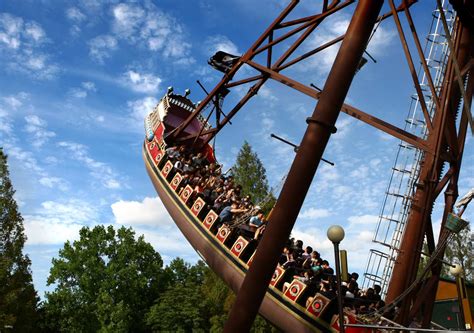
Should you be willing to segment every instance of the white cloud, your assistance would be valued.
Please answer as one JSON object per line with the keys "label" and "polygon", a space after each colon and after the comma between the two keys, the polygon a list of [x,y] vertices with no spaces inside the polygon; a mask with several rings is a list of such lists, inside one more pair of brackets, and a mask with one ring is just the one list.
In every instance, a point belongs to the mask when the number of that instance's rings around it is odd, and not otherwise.
{"label": "white cloud", "polygon": [[74,199],[69,200],[60,202],[54,201],[47,201],[42,203],[41,207],[32,214],[24,216],[25,222],[25,229],[28,239],[27,244],[31,245],[36,244],[61,244],[68,240],[73,240],[78,238],[80,229],[85,225],[96,224],[99,218],[99,213],[96,206],[82,200]]}
{"label": "white cloud", "polygon": [[15,95],[11,95],[3,97],[2,98],[3,101],[6,105],[15,110],[22,106],[24,101],[28,98],[28,94],[24,92],[21,92]]}
{"label": "white cloud", "polygon": [[82,163],[90,170],[91,176],[99,180],[104,187],[110,189],[119,189],[123,186],[119,180],[117,175],[115,171],[106,163],[97,161],[90,157],[88,152],[88,148],[84,145],[78,143],[61,141],[57,145],[68,150],[73,154],[69,155],[74,159]]}
{"label": "white cloud", "polygon": [[368,45],[367,50],[372,56],[383,56],[386,52],[387,49],[394,40],[398,33],[394,30],[389,30],[385,27],[379,26],[376,31],[373,35]]}
{"label": "white cloud", "polygon": [[104,59],[111,57],[111,52],[117,49],[117,40],[113,36],[109,35],[101,35],[94,38],[88,42],[89,48],[89,53],[90,57],[100,63],[104,63]]}
{"label": "white cloud", "polygon": [[343,117],[339,117],[336,123],[337,132],[331,137],[335,140],[340,140],[345,139],[350,132],[351,128],[355,125],[355,120],[352,118],[348,116],[341,116]]}
{"label": "white cloud", "polygon": [[267,106],[274,106],[277,101],[278,101],[278,97],[276,95],[273,90],[264,85],[259,90],[257,94],[261,98],[267,103],[268,103]]}
{"label": "white cloud", "polygon": [[183,28],[172,16],[166,14],[150,3],[143,5],[121,3],[112,8],[113,21],[112,30],[118,39],[123,39],[132,44],[138,44],[152,51],[160,51],[165,58],[172,58],[174,63],[184,65],[190,64],[195,62],[190,53],[191,45],[186,39],[184,35]]}
{"label": "white cloud", "polygon": [[64,223],[69,224],[75,223],[79,223],[84,224],[93,222],[98,219],[98,208],[91,204],[85,201],[77,199],[70,199],[65,202],[50,201],[46,201],[41,204],[42,208],[41,213],[44,216],[56,217]]}
{"label": "white cloud", "polygon": [[87,97],[87,91],[84,90],[79,88],[71,88],[69,91],[69,95],[73,96],[72,97],[80,99],[83,98]]}
{"label": "white cloud", "polygon": [[94,82],[86,81],[87,82],[82,82],[81,85],[85,90],[96,92],[97,90]]}
{"label": "white cloud", "polygon": [[0,51],[3,50],[6,58],[6,68],[12,70],[24,73],[39,79],[51,79],[58,73],[59,69],[55,64],[51,64],[48,55],[40,50],[41,47],[47,40],[46,34],[40,25],[33,21],[25,21],[21,18],[7,13],[0,13]]}
{"label": "white cloud", "polygon": [[169,225],[173,223],[161,200],[157,197],[154,198],[146,197],[141,201],[127,201],[121,200],[112,204],[111,207],[117,224],[132,225],[150,225],[152,226]]}
{"label": "white cloud", "polygon": [[7,154],[11,157],[19,161],[22,167],[26,169],[36,173],[42,176],[45,176],[45,172],[39,165],[36,159],[34,158],[32,153],[24,150],[18,146],[9,146],[7,150]]}
{"label": "white cloud", "polygon": [[139,5],[131,4],[120,3],[114,7],[112,11],[114,19],[113,24],[113,29],[116,34],[123,38],[127,38],[134,39],[138,37],[137,35],[141,27],[145,22],[145,18],[146,12]]}
{"label": "white cloud", "polygon": [[327,217],[331,215],[331,212],[327,209],[308,208],[300,213],[298,217],[298,218],[307,219],[315,219]]}
{"label": "white cloud", "polygon": [[151,112],[158,102],[157,98],[151,97],[147,97],[133,101],[129,101],[128,106],[131,111],[131,116],[135,123],[137,127],[141,129],[143,126],[143,120],[147,114]]}
{"label": "white cloud", "polygon": [[148,93],[152,94],[157,92],[162,81],[160,77],[150,73],[142,73],[133,70],[129,70],[123,74],[123,79],[124,85],[137,92],[144,93]]}
{"label": "white cloud", "polygon": [[376,215],[364,214],[366,215],[352,216],[348,217],[348,219],[347,219],[349,223],[348,229],[352,230],[354,229],[358,231],[361,230],[375,230],[375,226],[378,220],[378,216]]}
{"label": "white cloud", "polygon": [[8,112],[0,107],[0,133],[9,136],[13,131],[13,125],[12,121],[9,116]]}
{"label": "white cloud", "polygon": [[370,243],[372,240],[374,236],[374,235],[373,231],[371,231],[365,230],[367,231],[362,231],[358,234],[356,240],[362,242],[366,242]]}
{"label": "white cloud", "polygon": [[57,136],[55,133],[46,129],[47,122],[36,115],[28,115],[24,118],[26,122],[25,131],[34,139],[30,142],[34,147],[38,148],[42,146],[47,142],[48,142],[50,138]]}
{"label": "white cloud", "polygon": [[[42,167],[38,161],[31,152],[24,150],[17,145],[5,144],[5,150],[9,157],[17,160],[22,168],[30,173],[32,177],[35,175],[38,177],[38,183],[43,186],[49,188],[58,189],[61,191],[67,191],[69,188],[69,183],[65,180],[61,178],[57,177],[50,176],[48,172]],[[46,160],[50,159],[52,157],[48,157]]]}
{"label": "white cloud", "polygon": [[38,43],[43,41],[45,39],[46,35],[43,29],[35,22],[27,22],[25,25],[25,35],[32,40]]}
{"label": "white cloud", "polygon": [[44,186],[50,188],[57,188],[61,190],[62,191],[66,191],[70,188],[69,187],[68,183],[64,180],[60,178],[56,177],[50,177],[44,176],[46,177],[42,177],[39,179],[39,183]]}
{"label": "white cloud", "polygon": [[76,7],[71,7],[66,10],[66,15],[68,19],[72,21],[77,23],[81,23],[82,21],[86,20],[86,16]]}
{"label": "white cloud", "polygon": [[209,36],[206,40],[204,44],[206,55],[210,57],[210,56],[214,55],[217,51],[223,51],[235,55],[241,55],[237,47],[228,37],[221,35],[217,35],[215,36]]}
{"label": "white cloud", "polygon": [[63,224],[59,221],[33,216],[25,215],[25,229],[27,237],[27,245],[48,244],[64,244],[67,240],[71,241],[77,239],[79,235],[79,231],[83,226],[79,224]]}
{"label": "white cloud", "polygon": [[7,13],[0,13],[0,43],[3,43],[7,48],[14,49],[18,49],[21,45],[22,41],[23,23],[22,19],[14,16]]}
{"label": "white cloud", "polygon": [[69,91],[69,95],[73,96],[72,97],[80,99],[81,98],[85,98],[87,97],[89,92],[96,92],[97,90],[94,83],[92,82],[86,81],[88,82],[82,82],[80,88],[71,88]]}

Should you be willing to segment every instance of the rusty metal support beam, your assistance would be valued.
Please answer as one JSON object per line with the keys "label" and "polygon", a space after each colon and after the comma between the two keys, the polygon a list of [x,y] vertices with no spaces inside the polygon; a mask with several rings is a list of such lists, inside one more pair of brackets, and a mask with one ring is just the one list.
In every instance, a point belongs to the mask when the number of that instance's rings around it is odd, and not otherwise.
{"label": "rusty metal support beam", "polygon": [[[207,144],[220,130],[231,118],[246,104],[249,99],[253,97],[267,80],[269,76],[265,76],[265,77],[251,87],[247,93],[236,105],[229,113],[227,117],[225,117],[217,128],[216,132],[212,134],[209,138],[205,140],[204,144]],[[301,45],[323,20],[327,16],[322,16],[312,25],[307,26],[306,29],[296,40],[276,61],[272,68],[273,69],[278,68],[283,62],[287,60],[296,49]],[[246,62],[252,58],[253,56],[240,60],[243,62]],[[336,8],[335,12],[340,9],[340,6]]]}
{"label": "rusty metal support beam", "polygon": [[435,197],[438,197],[451,178],[455,170],[452,166],[446,173],[443,177],[439,182],[436,188],[434,193]]}
{"label": "rusty metal support beam", "polygon": [[224,332],[248,332],[257,313],[284,245],[289,236],[304,200],[330,136],[334,131],[336,121],[360,60],[365,49],[384,0],[361,0],[357,6],[349,26],[348,31],[329,74],[319,101],[312,116],[308,120],[308,126],[270,219],[265,233],[259,245],[252,264],[243,282],[224,328]]}
{"label": "rusty metal support beam", "polygon": [[427,63],[417,32],[409,9],[410,8],[406,7],[404,9],[405,15],[407,19],[413,37],[421,64],[428,81],[428,84],[431,92],[432,98],[435,102],[436,108],[440,110],[439,98],[429,69]]}
{"label": "rusty metal support beam", "polygon": [[283,70],[309,57],[343,40],[344,39],[344,35],[342,35],[322,45],[321,45],[314,49],[282,65],[278,68],[279,71]]}
{"label": "rusty metal support beam", "polygon": [[404,130],[376,117],[366,113],[358,109],[347,104],[344,104],[341,109],[341,111],[351,116],[384,132],[410,144],[430,154],[434,154],[432,148],[427,144],[426,140],[423,139]]}
{"label": "rusty metal support beam", "polygon": [[230,81],[243,64],[245,60],[251,59],[254,55],[254,50],[258,48],[275,28],[279,24],[289,15],[299,2],[299,0],[292,0],[290,3],[270,25],[241,58],[229,71],[206,97],[196,109],[177,129],[173,134],[173,138],[176,139],[200,113],[220,90]]}
{"label": "rusty metal support beam", "polygon": [[[399,139],[412,145],[417,148],[429,153],[433,153],[432,149],[427,144],[426,140],[410,133],[383,120],[362,111],[348,104],[344,103],[341,109],[341,111],[363,122]],[[265,79],[270,78],[301,92],[310,97],[315,99],[319,99],[321,92],[304,85],[286,76],[281,74],[276,71],[249,60],[246,63],[250,66],[261,72],[263,74],[258,76]],[[198,135],[215,134],[225,125],[219,124],[217,128],[204,131]],[[254,90],[249,91],[238,104],[239,106],[243,106],[247,100],[255,94]],[[177,140],[177,142],[181,142],[195,137],[197,136],[194,134]],[[234,108],[228,116],[235,114],[235,110]]]}
{"label": "rusty metal support beam", "polygon": [[298,27],[275,39],[272,42],[260,47],[260,48],[254,50],[254,56],[277,44],[304,30],[320,23],[327,17],[336,12],[342,9],[355,2],[355,0],[346,0],[345,2],[332,8],[327,11],[320,14],[315,15],[314,18]]}
{"label": "rusty metal support beam", "polygon": [[[451,151],[450,141],[453,141],[452,134],[457,132],[453,126],[456,122],[462,90],[456,79],[460,72],[455,69],[454,63],[461,64],[458,68],[466,65],[474,56],[474,36],[471,30],[464,26],[457,20],[454,31],[455,41],[447,63],[440,102],[440,109],[436,110],[433,120],[434,129],[428,135],[427,140],[433,148],[434,154],[430,156],[425,154],[422,164],[417,189],[414,196],[414,201],[407,222],[399,253],[396,259],[386,299],[386,303],[395,301],[412,283],[415,279],[419,261],[419,255],[413,255],[421,250],[424,235],[430,236],[431,222],[430,218],[435,199],[442,191],[444,187],[448,185],[445,195],[445,207],[442,222],[443,227],[448,213],[452,210],[457,194],[457,186],[468,122],[467,116],[463,111],[458,134],[453,140],[457,141],[458,149]],[[428,326],[431,316],[432,308],[441,267],[438,260],[431,268],[432,274],[430,282],[416,288],[417,292],[402,300],[401,299],[399,316],[397,321],[402,324],[407,324],[419,310],[423,307],[423,324]],[[443,159],[445,155],[450,155],[450,171],[442,178],[442,168],[445,163]],[[445,247],[440,247],[437,259],[443,255]],[[439,239],[445,239],[446,235],[442,228]],[[412,307],[413,303],[417,307]],[[447,135],[448,130],[451,134]]]}
{"label": "rusty metal support beam", "polygon": [[[463,112],[460,120],[458,136],[459,149],[457,159],[451,167],[454,171],[450,179],[449,190],[445,198],[445,210],[443,215],[442,226],[445,222],[445,216],[447,213],[452,211],[454,204],[458,195],[458,182],[464,148],[468,127],[468,118],[465,112]],[[422,297],[425,301],[424,320],[426,325],[431,318],[436,292],[438,285],[441,269],[441,265],[439,264],[432,268],[432,275],[430,280],[433,280],[433,286],[430,288],[425,288],[424,293],[427,297]],[[470,74],[467,84],[466,94],[469,101],[472,99],[474,88],[474,78]],[[471,45],[471,57],[474,56],[474,52],[472,51],[473,45]],[[440,233],[440,239],[441,237],[441,231]]]}
{"label": "rusty metal support beam", "polygon": [[433,131],[433,125],[427,108],[426,103],[417,75],[413,61],[403,29],[397,12],[395,7],[394,0],[389,0],[390,7],[392,11],[394,19],[398,32],[405,54],[410,72],[414,83],[423,113],[425,122],[429,131]]}
{"label": "rusty metal support beam", "polygon": [[[402,129],[395,126],[376,117],[366,113],[348,104],[344,103],[341,109],[343,112],[357,119],[383,131],[420,149],[431,154],[432,150],[427,144],[425,140]],[[301,92],[312,98],[318,99],[321,93],[294,80],[273,70],[251,61],[248,61],[247,64],[263,73],[267,74],[269,77],[277,81]]]}
{"label": "rusty metal support beam", "polygon": [[[459,86],[460,92],[464,100],[463,107],[463,111],[466,113],[471,130],[471,132],[474,136],[474,120],[473,120],[470,108],[471,101],[467,97],[464,88],[464,83],[461,77],[461,73],[460,66],[455,58],[453,58],[453,66],[456,74],[455,78]],[[445,33],[447,37],[448,44],[451,51],[454,51],[454,46],[446,19],[444,11],[440,0],[437,0],[437,3],[440,14],[441,19]]]}
{"label": "rusty metal support beam", "polygon": [[[278,69],[280,71],[289,67],[303,60],[308,58],[317,53],[339,42],[343,39],[345,35],[340,35],[342,36],[337,37],[332,40],[325,43],[325,44],[321,45],[314,49],[280,66]],[[417,1],[407,1],[402,3],[396,10],[398,12],[408,9],[412,4]],[[381,16],[377,20],[378,23],[392,16],[393,15],[392,11]]]}
{"label": "rusty metal support beam", "polygon": [[225,86],[226,88],[230,88],[248,83],[254,82],[264,78],[264,75],[257,75],[237,81],[227,83]]}
{"label": "rusty metal support beam", "polygon": [[248,65],[261,72],[267,74],[267,76],[281,83],[299,91],[315,99],[319,99],[321,92],[318,91],[299,82],[277,72],[269,68],[249,60],[246,62]]}

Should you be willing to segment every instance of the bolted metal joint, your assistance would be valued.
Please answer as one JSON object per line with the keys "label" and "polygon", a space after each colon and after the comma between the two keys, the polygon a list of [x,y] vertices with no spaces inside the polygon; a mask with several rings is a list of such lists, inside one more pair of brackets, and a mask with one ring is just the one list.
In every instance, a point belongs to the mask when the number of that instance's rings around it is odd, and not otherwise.
{"label": "bolted metal joint", "polygon": [[336,127],[321,121],[316,119],[312,117],[308,117],[306,120],[306,124],[315,123],[327,129],[333,134],[337,132],[337,128]]}

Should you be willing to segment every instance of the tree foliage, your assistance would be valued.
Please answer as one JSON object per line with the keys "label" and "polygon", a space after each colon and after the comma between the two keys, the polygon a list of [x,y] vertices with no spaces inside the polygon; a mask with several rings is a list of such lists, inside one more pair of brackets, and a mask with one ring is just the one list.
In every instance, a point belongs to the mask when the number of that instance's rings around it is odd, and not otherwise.
{"label": "tree foliage", "polygon": [[[167,289],[158,299],[156,303],[150,310],[147,316],[147,323],[154,332],[206,332],[217,333],[222,331],[229,312],[235,299],[235,295],[216,274],[200,261],[195,265],[186,264],[181,258],[174,259],[167,269],[171,282]],[[252,332],[274,332],[272,326],[259,316],[253,326]]]}
{"label": "tree foliage", "polygon": [[113,227],[97,226],[91,229],[85,227],[80,230],[80,239],[71,243],[67,241],[59,253],[59,259],[53,259],[53,263],[48,280],[48,284],[56,284],[55,291],[46,294],[47,302],[43,305],[49,317],[56,318],[55,327],[50,327],[51,330],[74,332],[124,332],[131,331],[138,332],[146,330],[145,315],[150,307],[167,285],[167,275],[164,271],[161,257],[150,244],[144,241],[143,236],[135,240],[135,234],[131,229],[121,228],[116,231]]}
{"label": "tree foliage", "polygon": [[[455,235],[452,240],[446,247],[444,258],[445,261],[456,264],[460,264],[463,269],[465,280],[473,283],[474,277],[473,267],[474,263],[474,252],[472,247],[471,232],[469,225],[468,226]],[[443,273],[446,275],[450,275],[448,266],[444,264],[443,269]]]}
{"label": "tree foliage", "polygon": [[26,241],[26,237],[24,233],[23,218],[19,212],[16,202],[13,196],[15,192],[10,179],[7,162],[7,157],[4,153],[2,148],[0,148],[0,328],[7,326],[13,327],[13,331],[22,332],[32,331],[36,324],[38,298],[33,286],[30,268],[31,262],[28,256],[23,253],[23,248]]}
{"label": "tree foliage", "polygon": [[185,263],[182,259],[178,258],[173,260],[168,268],[171,278],[171,282],[167,290],[162,293],[155,304],[150,310],[147,316],[147,322],[154,332],[208,332],[208,312],[203,299],[201,289],[205,273],[207,269],[203,262],[199,262],[193,266]]}
{"label": "tree foliage", "polygon": [[[262,204],[264,211],[268,212],[273,206],[276,200],[269,190],[269,187],[266,175],[266,171],[261,161],[256,153],[252,149],[250,144],[245,140],[237,156],[236,162],[232,168],[232,172],[236,184],[240,184],[242,187],[242,193],[245,195],[250,195],[254,204]],[[263,205],[261,202],[265,201]]]}

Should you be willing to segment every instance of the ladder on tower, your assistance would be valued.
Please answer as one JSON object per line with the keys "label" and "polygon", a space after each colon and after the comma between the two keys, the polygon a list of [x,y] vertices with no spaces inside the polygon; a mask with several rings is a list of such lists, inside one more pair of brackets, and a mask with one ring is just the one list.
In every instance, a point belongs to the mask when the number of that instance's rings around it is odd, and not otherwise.
{"label": "ladder on tower", "polygon": [[[399,248],[412,202],[412,199],[419,175],[420,169],[420,162],[423,157],[423,152],[413,146],[401,141],[399,145],[391,175],[382,205],[374,235],[373,242],[379,246],[370,250],[367,264],[362,285],[365,289],[376,284],[380,285],[382,289],[382,296],[385,296]],[[432,15],[431,27],[427,36],[424,51],[427,64],[432,76],[437,94],[441,88],[449,52],[448,42],[444,33],[439,10],[435,9]],[[409,110],[405,122],[405,130],[422,138],[426,138],[427,130],[418,96],[414,93],[411,97]],[[430,116],[434,115],[435,105],[428,84],[426,75],[420,65],[419,76],[422,90]],[[455,13],[447,1],[443,1],[443,6],[450,31],[452,31],[455,18]]]}

